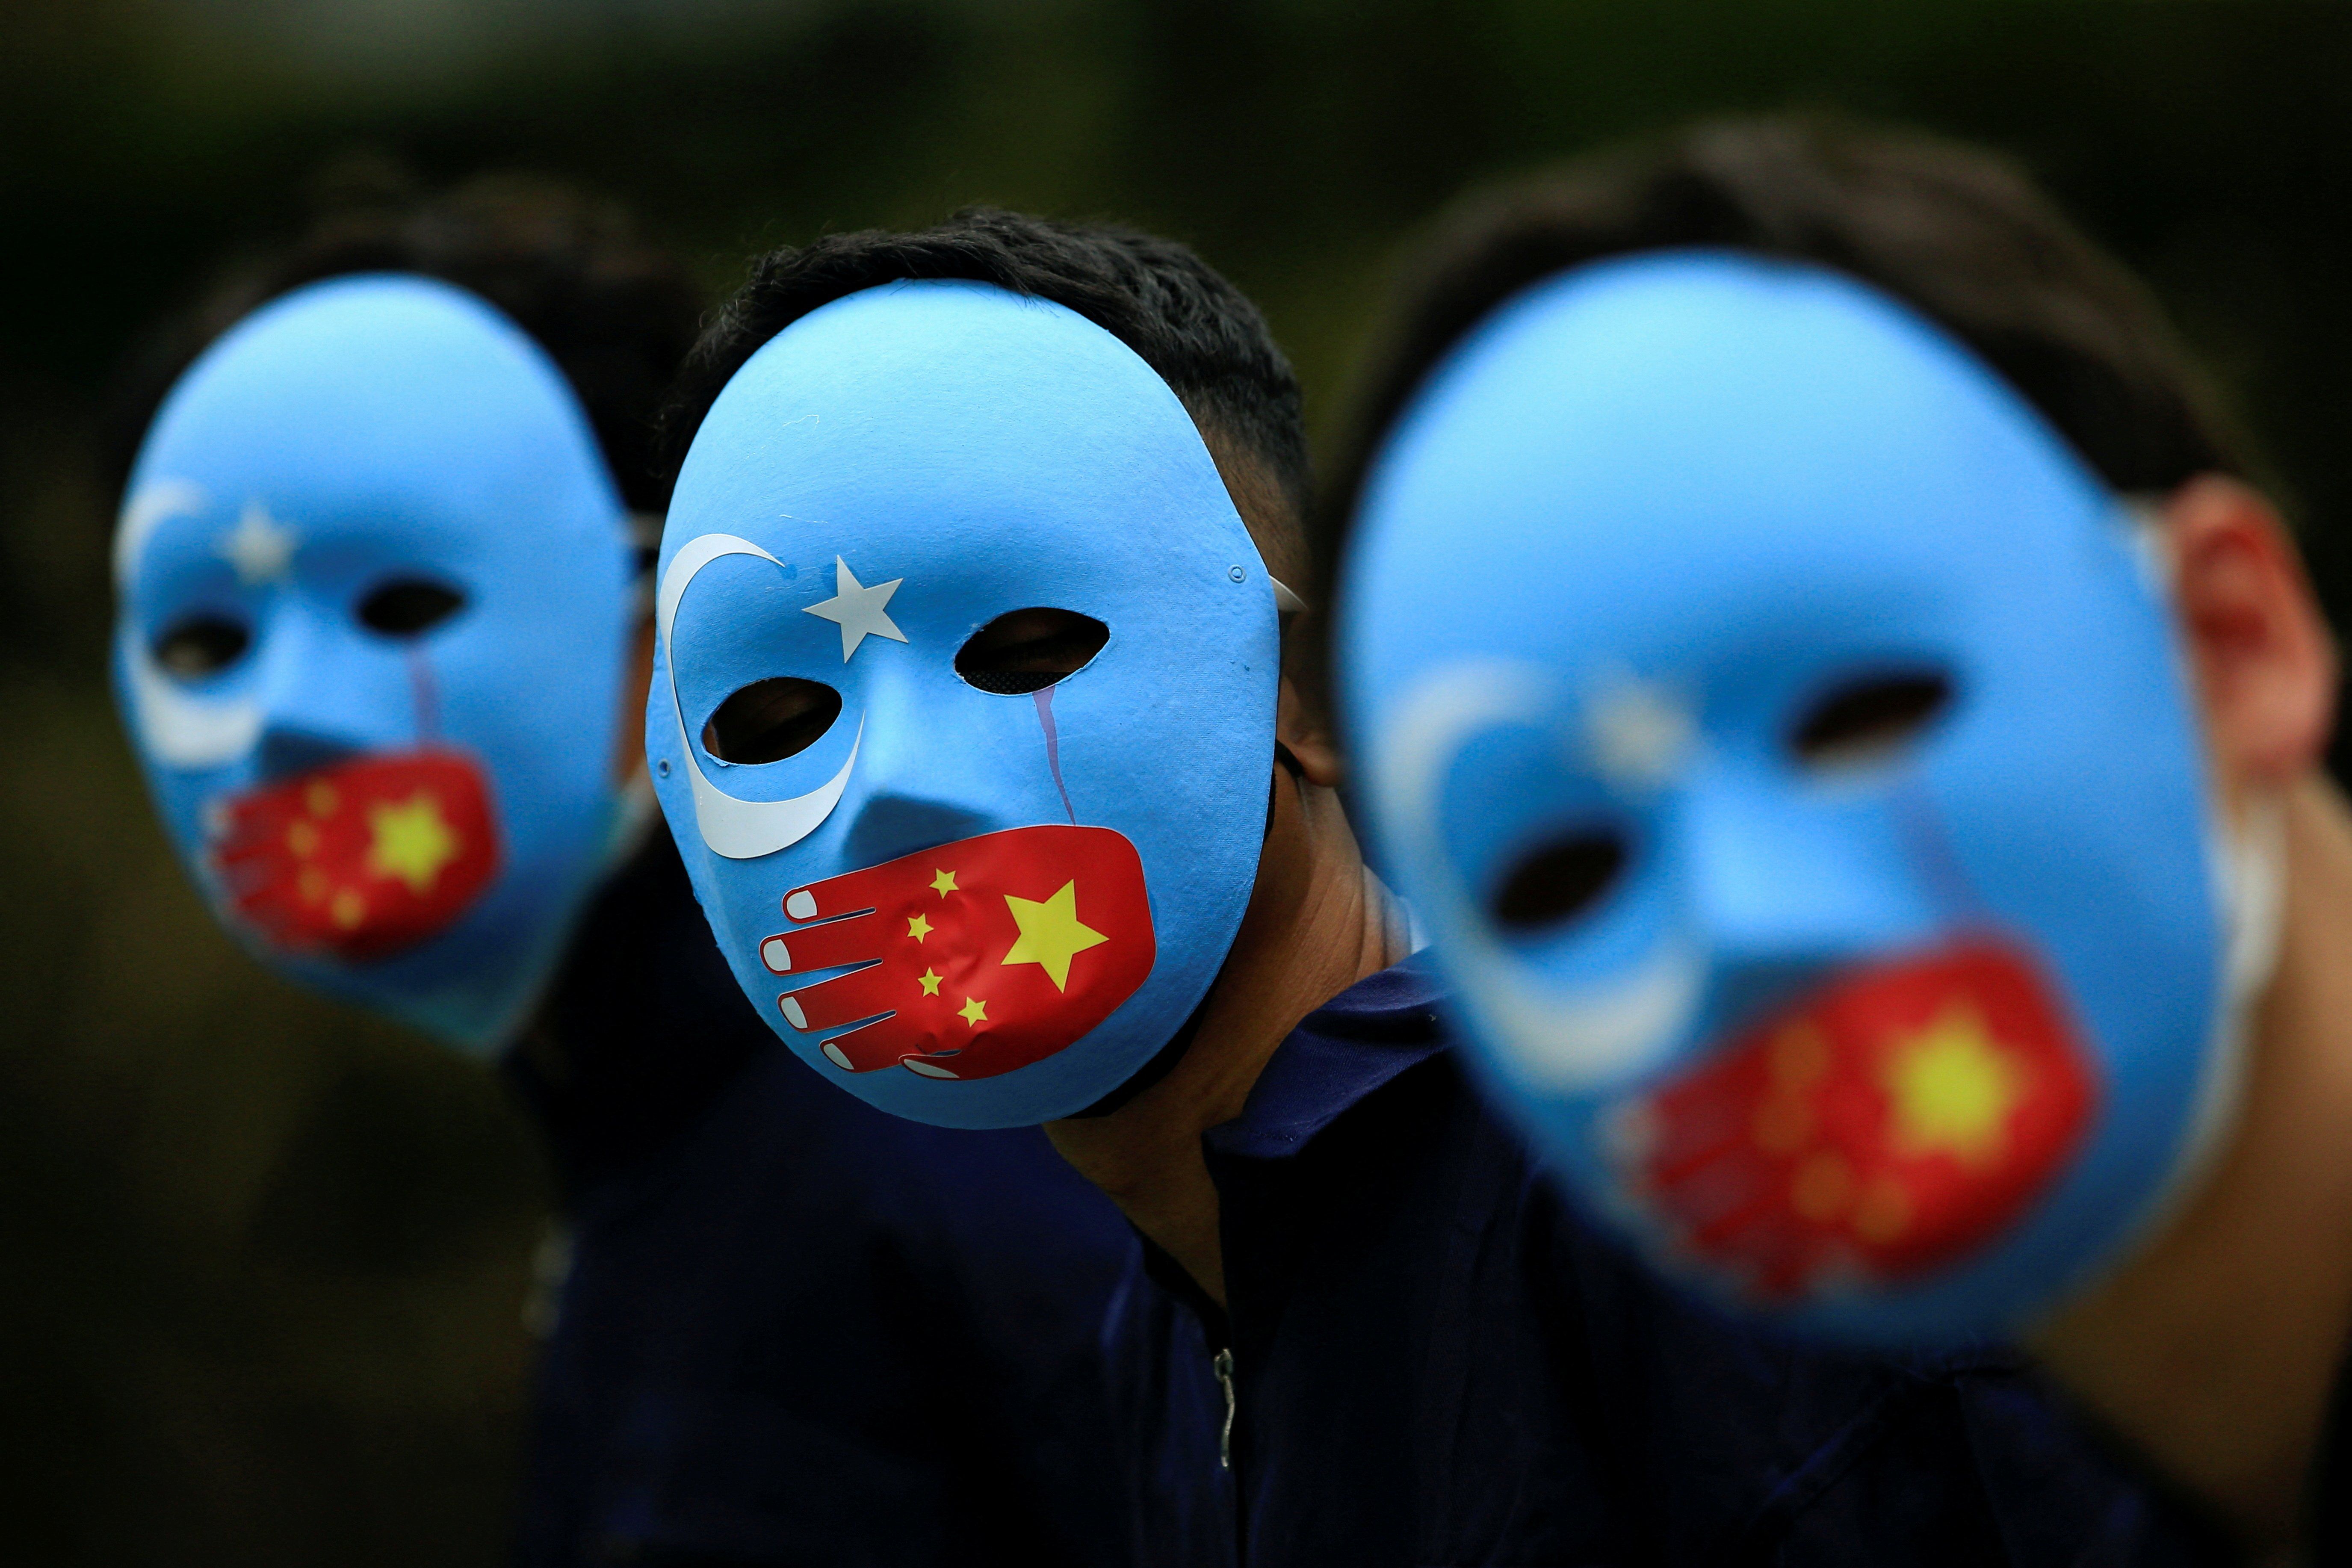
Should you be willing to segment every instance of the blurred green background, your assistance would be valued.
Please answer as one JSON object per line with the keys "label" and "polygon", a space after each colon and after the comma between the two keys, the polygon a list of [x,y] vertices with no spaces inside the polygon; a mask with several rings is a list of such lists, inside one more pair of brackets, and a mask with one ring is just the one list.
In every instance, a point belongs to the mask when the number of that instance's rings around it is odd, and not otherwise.
{"label": "blurred green background", "polygon": [[2265,447],[2334,602],[2351,596],[2343,525],[2352,510],[2352,7],[2202,0],[1643,0],[1627,5],[1529,0],[909,0],[855,5],[776,0],[7,0],[0,29],[0,1550],[12,1563],[457,1563],[495,1562],[503,1545],[532,1347],[524,1323],[549,1188],[529,1131],[488,1078],[392,1029],[278,987],[229,949],[170,863],[105,700],[106,549],[114,501],[100,483],[95,421],[122,353],[231,258],[299,225],[326,166],[392,159],[433,180],[514,166],[583,179],[623,199],[723,290],[752,250],[835,227],[926,222],[970,201],[1134,221],[1189,239],[1265,304],[1325,429],[1395,241],[1469,180],[1705,111],[1797,106],[1893,118],[1988,142],[2018,156],[2159,289]]}

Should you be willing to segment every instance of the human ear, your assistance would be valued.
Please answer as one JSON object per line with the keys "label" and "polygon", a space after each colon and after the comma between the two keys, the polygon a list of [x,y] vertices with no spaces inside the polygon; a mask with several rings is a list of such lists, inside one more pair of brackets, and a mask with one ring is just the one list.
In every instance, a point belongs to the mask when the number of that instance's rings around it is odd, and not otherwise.
{"label": "human ear", "polygon": [[1338,785],[1344,773],[1340,756],[1324,710],[1303,695],[1298,682],[1286,672],[1280,680],[1276,737],[1278,744],[1296,760],[1300,776],[1308,783],[1327,788]]}
{"label": "human ear", "polygon": [[2337,654],[2294,544],[2273,506],[2255,489],[2224,475],[2195,476],[2165,499],[2158,511],[2169,562],[2175,616],[2193,676],[2218,784],[2230,802],[2248,789],[2274,789],[2319,763],[2330,737],[2338,683]]}

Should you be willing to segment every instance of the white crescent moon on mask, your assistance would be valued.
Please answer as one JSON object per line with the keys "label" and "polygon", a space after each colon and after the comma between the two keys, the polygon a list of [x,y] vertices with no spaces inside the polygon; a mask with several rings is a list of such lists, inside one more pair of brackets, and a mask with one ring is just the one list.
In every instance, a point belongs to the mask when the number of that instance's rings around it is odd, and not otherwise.
{"label": "white crescent moon on mask", "polygon": [[[119,639],[134,726],[142,747],[156,763],[177,769],[199,771],[236,762],[250,750],[261,732],[263,718],[259,706],[247,700],[208,700],[192,694],[157,667],[143,639],[126,618]],[[146,543],[160,525],[177,517],[200,513],[208,500],[204,491],[187,480],[163,479],[147,484],[127,500],[119,519],[112,562],[120,595],[129,595]]]}
{"label": "white crescent moon on mask", "polygon": [[178,516],[199,514],[208,503],[205,492],[189,481],[167,479],[152,481],[128,498],[119,516],[112,563],[119,594],[128,594],[147,541],[161,524]]}
{"label": "white crescent moon on mask", "polygon": [[143,748],[158,763],[194,772],[220,766],[239,760],[251,749],[264,727],[260,706],[247,700],[209,700],[190,694],[157,666],[133,626],[123,627],[121,650],[135,724]]}
{"label": "white crescent moon on mask", "polygon": [[670,633],[677,606],[693,577],[708,563],[729,555],[751,555],[782,566],[774,556],[748,540],[715,532],[699,536],[683,545],[663,574],[656,597],[657,631],[671,685],[673,710],[699,834],[712,852],[733,860],[754,858],[779,851],[806,837],[832,813],[845,790],[862,742],[862,719],[849,755],[837,773],[817,789],[803,795],[775,801],[749,801],[722,793],[706,778],[687,732],[677,690]]}
{"label": "white crescent moon on mask", "polygon": [[1560,693],[1557,680],[1537,668],[1496,659],[1460,662],[1433,671],[1412,689],[1383,726],[1378,775],[1403,849],[1421,866],[1444,910],[1435,928],[1455,933],[1450,956],[1464,1001],[1486,1016],[1504,1048],[1505,1066],[1531,1088],[1556,1092],[1591,1092],[1639,1073],[1668,1052],[1699,1001],[1706,973],[1703,953],[1686,936],[1666,936],[1627,973],[1588,984],[1566,985],[1532,976],[1526,963],[1489,936],[1486,919],[1460,883],[1439,837],[1439,804],[1446,769],[1469,739],[1498,723],[1516,721],[1556,729]]}

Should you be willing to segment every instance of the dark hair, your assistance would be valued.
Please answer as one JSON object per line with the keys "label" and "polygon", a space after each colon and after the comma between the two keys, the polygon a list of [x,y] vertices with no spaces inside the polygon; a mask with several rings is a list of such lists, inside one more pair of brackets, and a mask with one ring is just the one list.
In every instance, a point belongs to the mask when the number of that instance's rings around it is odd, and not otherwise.
{"label": "dark hair", "polygon": [[[970,279],[1063,305],[1112,333],[1147,363],[1174,391],[1203,435],[1273,572],[1296,574],[1305,564],[1303,527],[1310,481],[1299,385],[1258,309],[1235,288],[1181,244],[1111,225],[1067,223],[974,206],[935,226],[912,232],[873,230],[826,236],[803,247],[781,248],[754,261],[750,279],[725,305],[695,347],[664,423],[665,446],[674,467],[724,384],[758,349],[795,321],[827,303],[869,288],[905,279]],[[1235,453],[1255,459],[1258,474],[1235,471]],[[1275,494],[1247,499],[1267,480]]]}
{"label": "dark hair", "polygon": [[2200,471],[2244,472],[2242,452],[2148,292],[2074,227],[2017,169],[1982,151],[1920,135],[1788,118],[1710,121],[1662,140],[1612,151],[1476,195],[1443,218],[1405,269],[1384,342],[1362,378],[1349,439],[1314,528],[1318,566],[1332,572],[1370,461],[1419,384],[1461,336],[1510,296],[1559,271],[1616,254],[1689,246],[1730,247],[1829,266],[1874,284],[1942,326],[2005,377],[2116,490],[2167,491]]}
{"label": "dark hair", "polygon": [[136,355],[124,375],[106,437],[113,477],[126,479],[140,440],[169,387],[210,342],[265,301],[314,281],[355,272],[396,271],[432,277],[468,289],[501,310],[546,351],[577,394],[625,502],[635,510],[658,511],[667,503],[668,480],[655,448],[661,402],[698,328],[703,297],[680,261],[640,240],[622,209],[555,181],[512,174],[480,177],[436,195],[415,195],[396,174],[370,171],[372,190],[329,192],[322,213],[307,233],[281,251],[237,268],[194,309],[170,323]]}

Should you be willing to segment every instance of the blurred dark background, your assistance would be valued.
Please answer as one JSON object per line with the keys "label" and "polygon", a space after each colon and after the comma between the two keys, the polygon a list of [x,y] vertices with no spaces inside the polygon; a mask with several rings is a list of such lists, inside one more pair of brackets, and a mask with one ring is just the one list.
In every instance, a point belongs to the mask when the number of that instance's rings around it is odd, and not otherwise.
{"label": "blurred dark background", "polygon": [[968,201],[1129,220],[1187,238],[1263,302],[1301,368],[1324,433],[1397,239],[1468,181],[1702,112],[1795,106],[1906,121],[2008,150],[2156,285],[2257,437],[2336,605],[2352,599],[2344,528],[2352,511],[2352,6],[2201,0],[8,0],[0,16],[0,1548],[16,1563],[490,1563],[501,1552],[530,1366],[533,1258],[547,1233],[548,1184],[529,1133],[488,1076],[385,1026],[290,993],[237,957],[184,885],[152,820],[103,690],[111,497],[100,478],[99,413],[126,352],[227,263],[291,229],[337,184],[517,167],[588,181],[624,201],[722,291],[751,251],[832,228],[929,221]]}

